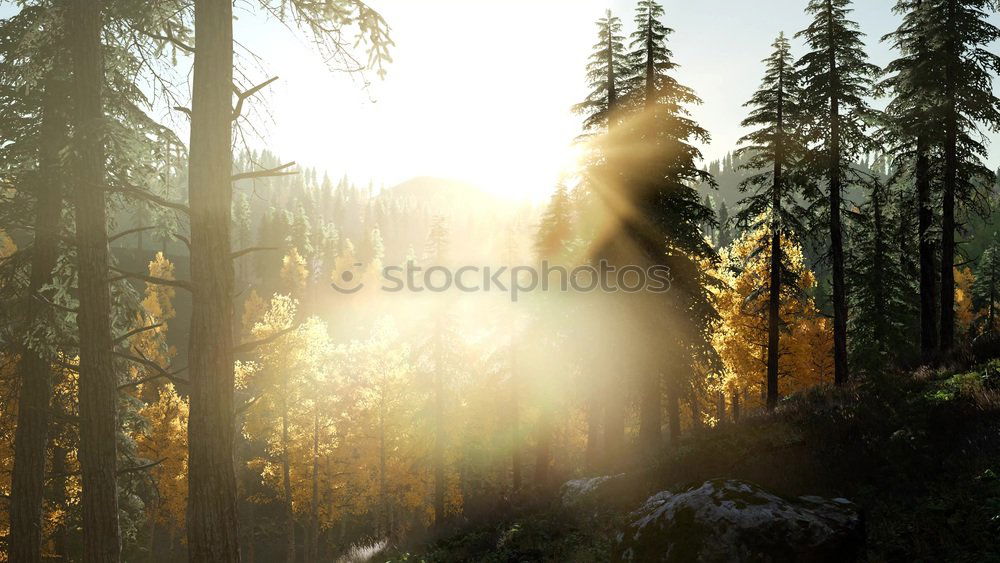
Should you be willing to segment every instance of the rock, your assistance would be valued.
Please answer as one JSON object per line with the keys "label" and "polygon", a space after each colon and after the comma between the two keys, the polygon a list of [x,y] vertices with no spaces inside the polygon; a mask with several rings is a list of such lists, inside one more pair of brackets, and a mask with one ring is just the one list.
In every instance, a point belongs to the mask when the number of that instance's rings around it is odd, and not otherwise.
{"label": "rock", "polygon": [[774,495],[748,483],[732,480],[713,480],[679,493],[661,492],[649,498],[640,509],[629,515],[629,523],[616,542],[614,557],[616,561],[709,562],[752,561],[767,562],[776,561],[845,562],[862,558],[864,537],[862,521],[856,506],[848,500],[806,496],[791,500]]}
{"label": "rock", "polygon": [[564,483],[560,489],[560,500],[564,508],[571,508],[598,507],[605,504],[615,504],[620,497],[625,484],[625,473],[615,475],[603,476],[571,480]]}

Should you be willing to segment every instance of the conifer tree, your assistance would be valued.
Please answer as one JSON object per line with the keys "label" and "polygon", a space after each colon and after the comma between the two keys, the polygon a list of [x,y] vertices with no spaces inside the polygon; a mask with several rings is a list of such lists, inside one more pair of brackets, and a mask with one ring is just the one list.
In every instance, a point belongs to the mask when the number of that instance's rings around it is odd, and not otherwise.
{"label": "conifer tree", "polygon": [[852,334],[851,349],[853,363],[869,370],[883,369],[897,360],[906,347],[906,333],[910,308],[907,296],[909,285],[902,269],[899,248],[893,244],[892,229],[890,222],[889,188],[881,182],[875,182],[868,202],[861,210],[850,251],[851,256],[848,271],[853,281],[850,297],[853,311],[850,324]]}
{"label": "conifer tree", "polygon": [[535,251],[540,258],[550,260],[560,258],[572,234],[572,202],[567,188],[564,183],[560,183],[551,197],[545,212],[540,220],[535,239]]}
{"label": "conifer tree", "polygon": [[618,107],[625,83],[628,62],[624,44],[621,21],[608,10],[603,18],[596,22],[598,29],[598,41],[594,45],[587,68],[587,81],[593,90],[584,101],[574,106],[574,111],[584,115],[584,130],[592,132],[601,132],[610,127],[617,120],[613,117]]}
{"label": "conifer tree", "polygon": [[[588,228],[597,229],[602,222],[607,221],[606,201],[617,201],[609,193],[620,187],[620,167],[616,164],[617,152],[611,139],[612,133],[620,129],[622,98],[625,89],[629,62],[625,46],[621,20],[608,10],[603,18],[597,20],[598,39],[594,46],[586,70],[587,81],[592,90],[585,100],[572,108],[584,116],[584,135],[597,139],[590,150],[582,184],[584,215],[588,223]],[[610,384],[606,375],[602,374],[598,385],[602,386],[601,406],[591,408],[603,412],[603,441],[605,457],[610,460],[618,458],[624,439],[625,395],[621,385]],[[515,490],[520,486],[520,446],[515,437],[513,456]],[[518,402],[517,376],[512,378],[513,401]],[[596,258],[602,258],[600,248],[591,251]],[[514,361],[516,346],[512,341],[512,366],[516,365]],[[517,435],[517,421],[515,412],[514,434]],[[512,367],[512,373],[516,375],[516,369]]]}
{"label": "conifer tree", "polygon": [[734,241],[734,236],[732,231],[731,218],[726,202],[724,200],[720,200],[717,217],[718,228],[717,243],[716,248],[721,249],[728,247]]}
{"label": "conifer tree", "polygon": [[930,26],[933,40],[931,65],[940,86],[933,109],[936,115],[930,122],[943,127],[943,162],[941,238],[941,294],[940,347],[942,355],[947,355],[954,345],[955,323],[955,297],[956,205],[974,200],[983,186],[992,186],[994,179],[993,172],[982,163],[987,151],[981,140],[980,124],[985,125],[992,131],[1000,130],[1000,99],[992,91],[993,76],[1000,72],[1000,57],[987,50],[987,46],[1000,38],[1000,30],[989,21],[989,11],[996,8],[993,0],[925,0],[929,3],[925,24]]}
{"label": "conifer tree", "polygon": [[[679,398],[686,383],[684,379],[697,357],[706,358],[712,354],[707,331],[716,314],[706,287],[711,283],[702,263],[717,261],[716,252],[701,234],[703,223],[715,224],[714,213],[703,205],[694,186],[700,183],[715,185],[711,176],[697,165],[702,156],[695,143],[709,141],[709,133],[690,118],[687,106],[701,102],[691,89],[681,84],[670,74],[676,67],[665,41],[673,31],[662,23],[663,7],[653,0],[643,0],[638,3],[635,19],[637,30],[632,36],[629,58],[629,108],[634,111],[621,135],[631,143],[641,143],[647,148],[642,151],[632,151],[621,159],[624,182],[624,198],[632,214],[618,217],[621,226],[617,250],[645,263],[666,266],[672,274],[671,288],[659,309],[642,306],[653,326],[668,320],[673,324],[665,348],[661,342],[653,345],[660,350],[667,349],[682,359],[665,380],[671,442],[679,440]],[[655,445],[660,436],[661,413],[660,372],[649,368],[643,376],[640,411],[640,439],[644,445]]]}
{"label": "conifer tree", "polygon": [[986,249],[978,261],[973,289],[973,294],[977,308],[986,310],[985,327],[981,332],[992,338],[996,334],[997,324],[997,306],[1000,301],[1000,244],[994,243]]}
{"label": "conifer tree", "polygon": [[920,346],[922,361],[927,362],[933,358],[937,347],[937,307],[936,292],[935,243],[932,232],[935,210],[932,200],[932,165],[937,153],[932,148],[940,144],[941,125],[931,120],[937,116],[933,111],[940,88],[932,63],[933,45],[932,26],[929,20],[929,0],[899,0],[894,9],[903,16],[901,25],[894,32],[884,36],[883,41],[889,41],[900,53],[899,57],[888,64],[884,71],[886,76],[877,86],[877,93],[890,93],[893,97],[885,109],[885,124],[880,132],[881,144],[887,148],[897,175],[908,175],[912,177],[916,201],[919,277]]}
{"label": "conifer tree", "polygon": [[780,312],[783,284],[793,288],[797,281],[783,256],[782,237],[803,231],[800,221],[801,211],[797,201],[799,192],[795,177],[805,148],[799,129],[799,92],[789,43],[782,32],[773,44],[774,51],[764,62],[766,71],[760,88],[746,105],[754,109],[741,125],[755,130],[740,140],[741,147],[736,156],[747,158],[741,168],[754,172],[740,186],[741,190],[752,190],[752,194],[743,199],[736,221],[751,231],[763,227],[769,235],[761,240],[770,247],[769,278],[766,287],[768,293],[767,408],[774,408],[779,397],[778,381],[779,347],[781,325]]}
{"label": "conifer tree", "polygon": [[867,122],[873,116],[866,99],[870,92],[873,78],[878,69],[867,61],[861,34],[856,23],[849,18],[851,0],[810,0],[806,12],[814,17],[808,28],[795,35],[804,39],[809,51],[797,63],[802,82],[802,112],[813,117],[810,140],[813,149],[806,159],[817,186],[809,195],[818,218],[825,220],[830,242],[829,251],[832,269],[835,358],[835,380],[838,385],[846,383],[849,376],[847,348],[848,291],[845,268],[845,230],[842,217],[844,204],[843,193],[848,184],[864,184],[868,179],[853,165],[872,144],[867,132]]}

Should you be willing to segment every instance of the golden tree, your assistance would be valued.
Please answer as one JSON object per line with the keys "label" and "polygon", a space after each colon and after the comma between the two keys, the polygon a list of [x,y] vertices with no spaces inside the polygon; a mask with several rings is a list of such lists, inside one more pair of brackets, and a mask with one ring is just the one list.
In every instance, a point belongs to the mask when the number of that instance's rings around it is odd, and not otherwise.
{"label": "golden tree", "polygon": [[[756,252],[769,235],[766,225],[744,234],[723,252],[719,276],[725,284],[713,291],[720,318],[712,340],[724,366],[723,388],[732,395],[736,394],[746,399],[750,407],[763,405],[766,391],[767,337],[767,290],[761,287],[761,280],[767,280],[769,251]],[[780,318],[784,333],[779,350],[779,372],[780,388],[786,394],[832,380],[832,334],[825,319],[821,318],[812,299],[806,293],[816,286],[815,276],[805,265],[801,248],[786,236],[782,241],[786,264],[797,280],[797,284],[788,284],[781,293]]]}

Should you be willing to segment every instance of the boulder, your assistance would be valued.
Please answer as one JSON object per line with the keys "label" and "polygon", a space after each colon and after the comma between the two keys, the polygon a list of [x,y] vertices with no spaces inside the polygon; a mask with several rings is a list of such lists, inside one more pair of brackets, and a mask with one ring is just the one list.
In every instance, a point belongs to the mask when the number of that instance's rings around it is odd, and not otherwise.
{"label": "boulder", "polygon": [[632,513],[624,530],[617,538],[614,555],[616,561],[660,562],[776,562],[780,561],[843,562],[859,560],[863,554],[864,530],[857,506],[845,499],[810,496],[788,499],[769,493],[754,485],[740,480],[712,480],[678,493],[663,491],[649,498],[640,509]]}
{"label": "boulder", "polygon": [[601,508],[602,506],[619,504],[626,481],[624,473],[622,474],[576,479],[565,482],[560,489],[560,501],[563,507],[571,509],[588,508]]}

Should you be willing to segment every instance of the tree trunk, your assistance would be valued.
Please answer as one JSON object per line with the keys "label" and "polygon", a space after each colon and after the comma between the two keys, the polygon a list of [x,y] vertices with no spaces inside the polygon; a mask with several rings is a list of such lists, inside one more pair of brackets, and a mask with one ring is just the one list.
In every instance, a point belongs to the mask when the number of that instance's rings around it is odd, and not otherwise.
{"label": "tree trunk", "polygon": [[[660,446],[662,438],[662,401],[661,374],[658,369],[646,370],[643,376],[643,391],[640,403],[640,419],[639,442],[645,451],[652,451]],[[656,102],[654,47],[653,23],[652,10],[647,14],[646,29],[644,95],[647,114],[646,118],[651,120],[651,115]],[[673,439],[673,429],[670,435]]]}
{"label": "tree trunk", "polygon": [[308,553],[307,561],[310,563],[318,563],[319,517],[319,419],[318,410],[314,410],[313,447],[312,480],[312,489]]}
{"label": "tree trunk", "polygon": [[234,367],[232,313],[233,277],[230,236],[232,185],[231,180],[231,153],[233,70],[232,3],[224,0],[195,0],[195,38],[197,49],[194,58],[189,178],[191,248],[190,261],[193,287],[189,359],[190,379],[188,533],[189,560],[193,562],[233,563],[240,560],[234,460],[234,423],[233,419]]}
{"label": "tree trunk", "polygon": [[549,491],[549,478],[552,459],[551,455],[552,449],[553,432],[552,415],[547,408],[543,405],[543,411],[540,415],[536,441],[535,470],[534,480],[536,490],[542,493],[542,496]]}
{"label": "tree trunk", "polygon": [[[50,494],[52,505],[65,512],[69,510],[68,500],[66,490],[66,479],[68,453],[66,448],[58,445],[54,441],[51,447],[52,455],[51,470],[55,476],[49,483],[52,492]],[[69,561],[67,523],[65,519],[55,529],[52,534],[53,553],[58,561]],[[56,431],[52,435],[59,435]]]}
{"label": "tree trunk", "polygon": [[661,372],[655,368],[651,369],[646,368],[642,381],[643,387],[640,404],[640,416],[639,443],[644,450],[651,451],[661,446],[662,434],[662,397]]}
{"label": "tree trunk", "polygon": [[599,469],[600,449],[599,445],[601,430],[601,416],[602,416],[600,399],[595,390],[591,390],[591,396],[588,401],[587,412],[587,438],[585,456],[586,469],[591,473]]}
{"label": "tree trunk", "polygon": [[604,452],[605,458],[604,463],[605,469],[609,471],[621,466],[623,462],[625,426],[626,396],[621,386],[610,385],[610,388],[606,390],[606,401],[603,424],[604,436]]}
{"label": "tree trunk", "polygon": [[384,536],[387,538],[391,536],[391,527],[388,503],[387,478],[387,465],[385,427],[385,418],[384,407],[380,407],[379,424],[379,487],[380,523]]}
{"label": "tree trunk", "polygon": [[112,358],[111,295],[108,280],[110,262],[107,233],[105,159],[103,133],[104,110],[103,105],[104,64],[101,39],[103,6],[101,0],[69,0],[64,13],[73,65],[73,93],[75,136],[75,194],[79,303],[78,323],[79,335],[79,396],[80,434],[79,453],[82,487],[83,560],[89,563],[117,562],[120,556],[121,544],[118,520],[117,482],[117,379]]}
{"label": "tree trunk", "polygon": [[780,308],[782,285],[781,271],[783,262],[781,240],[781,228],[780,213],[781,209],[783,152],[782,142],[783,132],[783,71],[783,63],[778,84],[777,130],[778,134],[775,147],[775,156],[773,166],[773,182],[771,196],[771,242],[769,282],[767,372],[767,409],[773,410],[779,399],[780,318]]}
{"label": "tree trunk", "polygon": [[680,390],[676,377],[670,377],[667,386],[667,391],[666,396],[669,421],[669,442],[672,447],[678,447],[681,435],[680,418]]}
{"label": "tree trunk", "polygon": [[877,312],[876,321],[872,336],[880,352],[887,351],[885,339],[888,331],[887,326],[889,322],[889,297],[886,293],[884,276],[887,251],[883,235],[884,231],[884,221],[881,195],[879,186],[871,196],[874,239],[874,248],[872,264],[875,305]]}
{"label": "tree trunk", "polygon": [[[835,382],[838,386],[846,384],[849,378],[847,350],[847,294],[845,274],[845,261],[841,214],[841,197],[842,193],[839,99],[836,91],[840,88],[835,49],[831,48],[828,53],[832,80],[832,94],[830,100],[830,126],[829,183],[830,223],[834,318],[834,348]],[[833,18],[833,11],[831,6],[829,13],[829,23],[832,38]]]}
{"label": "tree trunk", "polygon": [[511,442],[512,490],[515,495],[520,491],[522,484],[522,468],[520,434],[519,423],[519,386],[516,359],[516,345],[512,339],[510,353],[510,363],[511,375],[510,379],[511,393],[511,407],[510,411],[511,421]]}
{"label": "tree trunk", "polygon": [[286,541],[286,563],[296,563],[296,545],[292,485],[290,480],[289,435],[287,395],[288,397],[288,389],[287,384],[282,386],[282,471],[284,502],[284,509]]}
{"label": "tree trunk", "polygon": [[915,180],[917,191],[918,213],[920,313],[921,333],[921,358],[924,363],[932,362],[936,354],[937,344],[937,333],[936,318],[937,312],[935,278],[935,251],[931,233],[933,218],[931,199],[930,167],[926,135],[920,135],[917,139],[917,151],[915,173]]}
{"label": "tree trunk", "polygon": [[[942,213],[941,282],[940,336],[939,344],[942,357],[947,358],[953,347],[955,315],[954,309],[955,291],[954,271],[955,253],[955,204],[958,167],[958,116],[954,83],[956,79],[955,67],[958,57],[953,38],[948,45],[948,61],[946,67],[944,84],[946,93],[947,111],[945,129],[945,163],[943,189]],[[949,37],[955,37],[956,0],[948,0],[948,20]]]}
{"label": "tree trunk", "polygon": [[[16,364],[17,376],[21,382],[18,404],[18,416],[14,440],[14,458],[10,504],[10,559],[15,563],[41,561],[41,536],[46,447],[53,376],[50,359],[37,350],[24,347],[20,352],[20,361]],[[38,294],[51,279],[59,254],[59,234],[64,180],[61,168],[59,152],[67,143],[67,123],[59,108],[63,99],[58,92],[59,84],[51,79],[47,81],[43,102],[40,135],[39,174],[32,190],[36,195],[34,233],[29,284],[24,305],[24,313],[27,323],[24,334],[36,332],[36,324],[45,319]]]}
{"label": "tree trunk", "polygon": [[444,450],[445,434],[443,408],[444,410],[444,388],[441,357],[442,351],[440,317],[439,315],[434,335],[434,357],[435,367],[433,377],[434,409],[434,444],[433,448],[434,492],[434,527],[441,527],[445,521],[445,469]]}

